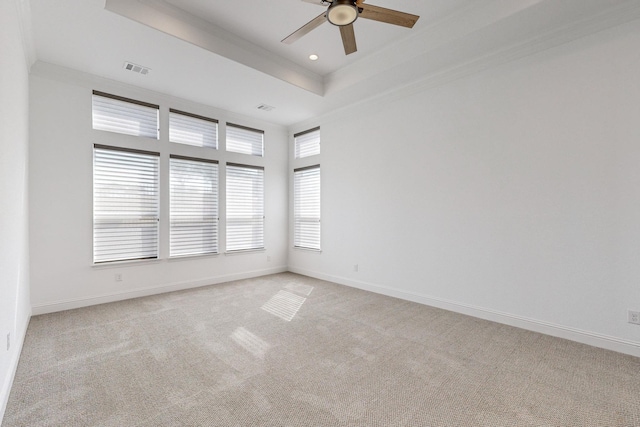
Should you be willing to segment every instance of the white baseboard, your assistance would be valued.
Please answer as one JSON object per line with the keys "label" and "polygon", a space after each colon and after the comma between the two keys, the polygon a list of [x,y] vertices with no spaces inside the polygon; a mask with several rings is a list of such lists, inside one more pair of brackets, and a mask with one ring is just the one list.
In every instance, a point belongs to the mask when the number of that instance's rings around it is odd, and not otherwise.
{"label": "white baseboard", "polygon": [[262,270],[258,270],[211,277],[195,281],[179,282],[156,286],[136,289],[128,291],[99,295],[90,297],[64,300],[49,303],[37,304],[32,305],[33,315],[39,315],[100,304],[147,296],[176,291],[223,283],[232,281],[245,279],[284,272],[288,271],[287,267],[281,266]]}
{"label": "white baseboard", "polygon": [[15,346],[10,362],[9,369],[9,374],[4,384],[2,384],[0,391],[0,426],[4,418],[4,417],[15,375],[17,371],[19,361],[31,316],[31,313],[28,313],[22,327],[16,328],[16,336],[13,342],[12,346]]}
{"label": "white baseboard", "polygon": [[329,275],[294,267],[289,267],[289,271],[295,273],[348,286],[380,294],[431,306],[487,320],[573,341],[630,355],[640,357],[640,342],[631,341],[543,321],[466,304],[426,295],[403,291],[365,282],[342,277]]}
{"label": "white baseboard", "polygon": [[[32,309],[33,315],[44,314],[105,303],[194,288],[289,271],[294,273],[329,281],[347,286],[443,309],[532,331],[630,355],[640,357],[640,342],[632,341],[525,317],[448,300],[427,295],[403,291],[379,285],[338,276],[329,275],[295,267],[281,267],[212,277],[195,281],[173,283],[160,286],[141,288],[129,291],[54,302],[42,304],[33,304]],[[8,398],[8,393],[3,389],[0,398]],[[24,339],[24,332],[20,342],[21,346]]]}

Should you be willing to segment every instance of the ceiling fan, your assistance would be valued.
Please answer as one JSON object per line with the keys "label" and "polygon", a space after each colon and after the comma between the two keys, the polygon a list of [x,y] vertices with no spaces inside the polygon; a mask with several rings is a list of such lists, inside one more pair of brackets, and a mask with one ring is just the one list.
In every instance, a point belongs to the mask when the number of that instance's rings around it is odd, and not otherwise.
{"label": "ceiling fan", "polygon": [[410,14],[373,5],[365,4],[365,0],[302,0],[302,1],[322,6],[328,6],[324,12],[282,40],[283,43],[291,44],[298,40],[322,24],[326,21],[339,27],[346,55],[356,52],[357,49],[353,23],[358,17],[401,26],[409,28],[413,27],[419,18],[419,16]]}

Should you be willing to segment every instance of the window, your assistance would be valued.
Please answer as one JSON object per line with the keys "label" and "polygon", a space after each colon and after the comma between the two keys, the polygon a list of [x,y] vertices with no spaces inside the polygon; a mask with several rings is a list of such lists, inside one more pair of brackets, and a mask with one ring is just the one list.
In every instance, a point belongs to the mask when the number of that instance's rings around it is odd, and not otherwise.
{"label": "window", "polygon": [[321,216],[320,201],[320,166],[317,165],[294,170],[294,246],[309,249],[320,250],[320,235],[321,227],[320,220]]}
{"label": "window", "polygon": [[171,155],[170,160],[170,256],[182,256],[218,253],[218,166],[217,161],[203,160]]}
{"label": "window", "polygon": [[226,150],[232,152],[262,157],[264,152],[264,131],[254,129],[230,123],[227,123],[226,132]]}
{"label": "window", "polygon": [[169,136],[170,142],[178,143],[201,147],[216,149],[218,148],[218,120],[180,111],[174,109],[170,109],[169,120]]}
{"label": "window", "polygon": [[226,223],[226,251],[236,251],[258,249],[264,249],[264,169],[260,167],[242,165],[227,163],[226,168],[226,210],[227,214]]}
{"label": "window", "polygon": [[294,135],[295,157],[297,159],[320,154],[320,128],[318,127]]}
{"label": "window", "polygon": [[[226,235],[223,248],[228,253],[265,249],[264,227],[264,167],[226,162],[246,155],[264,157],[264,131],[227,122],[223,130],[226,142],[226,151],[219,152],[218,120],[170,108],[168,119],[162,126],[168,125],[168,144],[156,144],[146,138],[159,139],[159,106],[152,104],[94,90],[92,94],[92,113],[93,129],[115,134],[93,132],[94,137],[110,141],[124,149],[109,145],[94,144],[93,169],[93,264],[154,259],[164,256],[175,257],[197,256],[220,253],[220,233]],[[225,189],[220,189],[220,180],[226,183],[224,222],[224,231],[220,226],[220,205],[219,196]],[[168,242],[160,246],[160,229],[168,231]],[[167,200],[160,200],[160,181],[164,187],[162,198],[166,194]],[[169,167],[160,177],[161,164]],[[249,157],[244,157],[247,163],[253,163]],[[225,165],[224,172],[219,168],[221,163]]]}
{"label": "window", "polygon": [[115,261],[158,258],[159,185],[158,181],[159,163],[159,154],[148,152],[94,145],[94,208],[93,212],[94,248],[94,263],[99,263]]}
{"label": "window", "polygon": [[92,104],[92,111],[93,129],[137,136],[159,139],[158,115],[160,106],[96,91],[93,91]]}

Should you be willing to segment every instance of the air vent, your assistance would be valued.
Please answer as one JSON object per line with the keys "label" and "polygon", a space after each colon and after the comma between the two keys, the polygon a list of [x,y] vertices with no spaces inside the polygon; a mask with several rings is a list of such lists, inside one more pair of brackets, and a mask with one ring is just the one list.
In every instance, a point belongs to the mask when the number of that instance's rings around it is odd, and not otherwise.
{"label": "air vent", "polygon": [[275,107],[265,104],[261,104],[257,106],[257,109],[264,111],[271,111],[275,109]]}
{"label": "air vent", "polygon": [[125,62],[123,68],[130,71],[144,75],[146,75],[150,72],[150,68],[128,62]]}

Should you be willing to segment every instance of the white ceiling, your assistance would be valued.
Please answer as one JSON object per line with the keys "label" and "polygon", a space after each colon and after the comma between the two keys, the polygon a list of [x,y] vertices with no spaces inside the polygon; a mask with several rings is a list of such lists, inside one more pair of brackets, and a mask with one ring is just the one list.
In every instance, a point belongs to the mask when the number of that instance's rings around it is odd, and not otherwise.
{"label": "white ceiling", "polygon": [[[368,0],[369,3],[409,13],[422,15],[413,30],[405,28],[364,19],[356,20],[355,28],[358,52],[348,56],[344,54],[338,28],[327,22],[292,45],[282,44],[281,40],[326,10],[319,0],[316,5],[297,0],[246,1],[247,10],[230,7],[229,0],[166,0],[166,2],[191,14],[199,17],[235,35],[321,75],[327,74],[345,66],[389,43],[401,40],[431,23],[438,21],[461,7],[470,5],[474,0]],[[312,53],[318,54],[321,59],[316,62],[309,61],[308,56]]]}
{"label": "white ceiling", "polygon": [[[410,29],[358,18],[354,25],[359,52],[345,57],[338,29],[327,22],[292,45],[281,44],[282,39],[324,11],[320,6],[297,0],[246,0],[242,2],[223,0],[30,0],[32,27],[39,68],[51,63],[279,124],[288,126],[352,106],[365,99],[413,87],[434,85],[493,65],[536,52],[615,25],[640,17],[640,0],[366,0],[372,4],[421,16],[414,28]],[[123,69],[124,60],[152,68],[146,77]],[[262,103],[276,107],[267,112],[256,109]],[[307,59],[311,52],[321,56],[316,63]]]}

